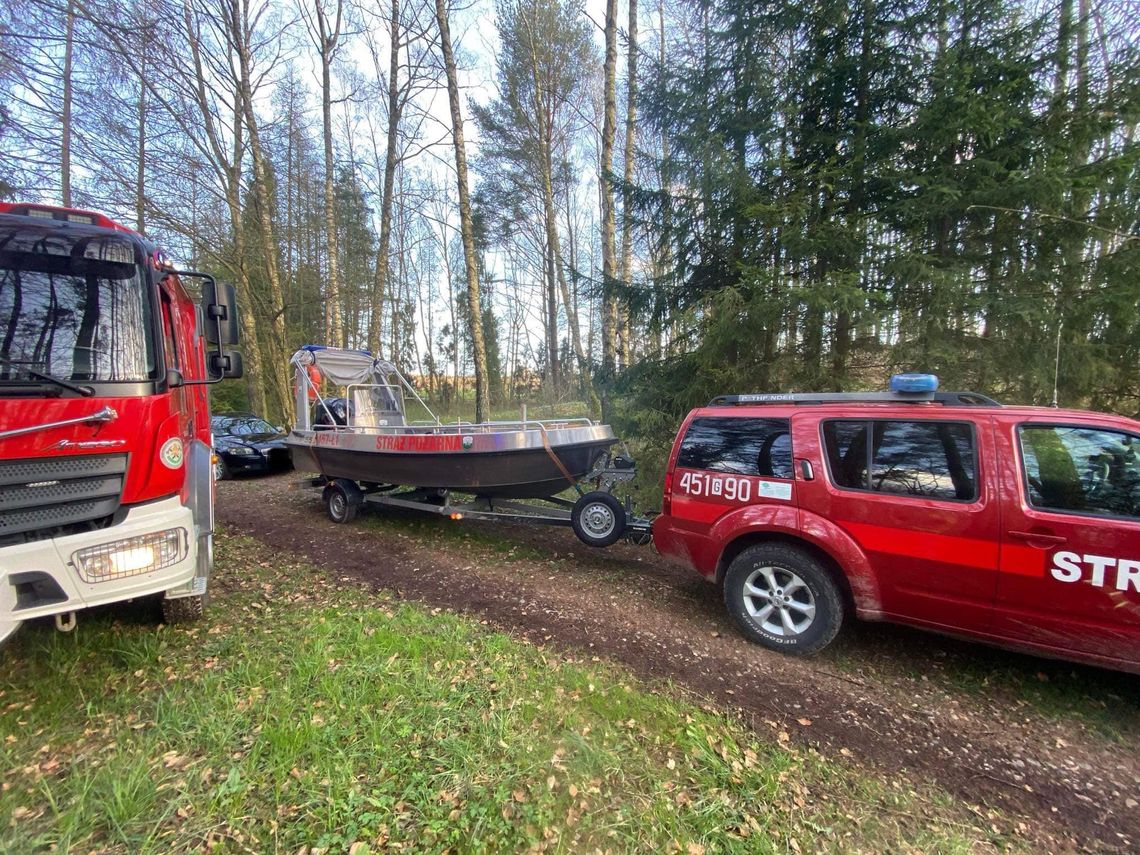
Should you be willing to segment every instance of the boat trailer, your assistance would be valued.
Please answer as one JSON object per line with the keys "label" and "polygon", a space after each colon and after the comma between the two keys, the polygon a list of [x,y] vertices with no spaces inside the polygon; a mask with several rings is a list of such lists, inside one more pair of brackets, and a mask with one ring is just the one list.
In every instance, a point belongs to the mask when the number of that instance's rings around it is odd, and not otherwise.
{"label": "boat trailer", "polygon": [[[351,522],[365,504],[419,511],[455,520],[468,519],[571,527],[582,542],[593,547],[606,547],[624,538],[637,545],[648,544],[651,538],[652,515],[641,516],[634,513],[629,497],[623,503],[611,492],[617,484],[633,480],[636,474],[634,463],[627,455],[609,456],[581,481],[572,486],[578,494],[577,500],[555,496],[526,500],[485,497],[454,490],[428,489],[359,482],[344,478],[313,477],[300,481],[301,488],[322,489],[322,499],[330,519],[339,524]],[[593,490],[585,491],[581,484],[592,482]]]}

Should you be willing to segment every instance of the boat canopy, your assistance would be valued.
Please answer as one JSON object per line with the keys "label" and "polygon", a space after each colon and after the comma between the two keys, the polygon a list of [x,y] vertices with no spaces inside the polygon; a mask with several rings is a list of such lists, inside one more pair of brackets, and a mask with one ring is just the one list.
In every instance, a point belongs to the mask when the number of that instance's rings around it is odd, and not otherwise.
{"label": "boat canopy", "polygon": [[305,345],[294,353],[290,361],[293,365],[305,368],[315,364],[322,377],[339,386],[383,382],[391,375],[398,372],[391,362],[374,357],[368,351],[336,348],[316,345]]}
{"label": "boat canopy", "polygon": [[294,400],[296,408],[296,429],[311,430],[310,405],[314,404],[326,412],[331,424],[337,423],[320,391],[321,379],[338,387],[345,387],[350,400],[349,411],[352,425],[372,429],[404,424],[403,391],[408,392],[419,402],[435,424],[439,424],[439,420],[413,387],[392,362],[374,356],[368,351],[305,344],[289,359],[294,371]]}

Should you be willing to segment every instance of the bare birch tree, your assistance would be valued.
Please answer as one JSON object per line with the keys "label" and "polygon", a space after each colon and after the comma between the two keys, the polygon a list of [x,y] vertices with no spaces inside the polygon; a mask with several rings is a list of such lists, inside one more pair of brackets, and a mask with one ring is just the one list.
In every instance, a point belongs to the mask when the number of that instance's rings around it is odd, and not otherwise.
{"label": "bare birch tree", "polygon": [[470,314],[469,318],[475,376],[476,408],[476,422],[486,421],[490,414],[489,393],[487,381],[487,362],[482,325],[482,310],[479,295],[478,267],[475,252],[472,216],[468,185],[468,176],[456,64],[452,46],[445,0],[436,0],[436,13],[448,90],[455,154],[459,211]]}
{"label": "bare birch tree", "polygon": [[[621,247],[621,281],[628,291],[632,286],[632,220],[634,168],[636,151],[638,37],[637,0],[628,0],[627,106],[625,134],[624,171]],[[631,320],[629,310],[623,307],[620,311],[620,339],[619,368],[625,368],[632,364],[634,358]]]}
{"label": "bare birch tree", "polygon": [[614,192],[612,182],[613,154],[616,120],[617,0],[607,0],[605,23],[604,98],[604,113],[601,146],[600,182],[601,205],[603,295],[602,318],[602,369],[605,383],[611,382],[616,366],[617,328],[617,303],[612,290],[617,277],[615,230]]}
{"label": "bare birch tree", "polygon": [[321,66],[321,93],[324,157],[324,222],[327,251],[324,294],[325,338],[329,344],[343,347],[345,343],[344,326],[342,315],[338,262],[336,204],[334,188],[334,171],[335,167],[333,141],[331,80],[333,63],[341,43],[344,6],[343,0],[335,0],[331,8],[326,8],[324,0],[311,0],[311,11],[308,5],[309,0],[302,0],[301,10],[314,45],[317,49]]}

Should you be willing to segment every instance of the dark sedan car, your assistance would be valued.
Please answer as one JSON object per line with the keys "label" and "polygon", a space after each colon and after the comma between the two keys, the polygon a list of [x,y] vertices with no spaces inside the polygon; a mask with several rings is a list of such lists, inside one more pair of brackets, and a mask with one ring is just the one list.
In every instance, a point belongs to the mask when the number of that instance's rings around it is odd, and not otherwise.
{"label": "dark sedan car", "polygon": [[253,472],[262,473],[292,469],[291,455],[284,442],[286,434],[281,428],[273,426],[260,417],[244,413],[215,414],[211,421],[215,452],[217,456],[216,477],[221,481],[236,474]]}

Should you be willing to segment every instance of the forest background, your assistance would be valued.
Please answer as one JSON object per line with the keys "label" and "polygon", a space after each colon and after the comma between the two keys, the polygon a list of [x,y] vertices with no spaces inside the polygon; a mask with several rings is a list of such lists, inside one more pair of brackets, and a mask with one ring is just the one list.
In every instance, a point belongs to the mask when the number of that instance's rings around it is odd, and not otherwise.
{"label": "forest background", "polygon": [[[1140,6],[1129,0],[640,0],[479,0],[468,5],[428,0],[7,0],[0,12],[0,197],[102,210],[165,244],[181,262],[235,282],[241,299],[247,379],[218,392],[216,404],[291,422],[286,360],[296,345],[313,342],[374,349],[400,365],[444,414],[472,414],[475,371],[487,411],[540,402],[602,414],[658,464],[685,410],[723,392],[880,388],[900,369],[937,372],[946,387],[971,389],[1013,402],[1068,405],[1140,413]],[[464,138],[471,172],[470,244],[465,254],[456,168]],[[450,112],[446,56],[454,45],[457,69]]]}

